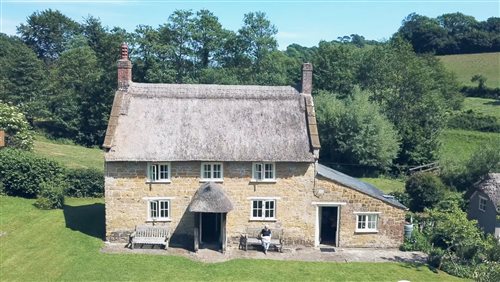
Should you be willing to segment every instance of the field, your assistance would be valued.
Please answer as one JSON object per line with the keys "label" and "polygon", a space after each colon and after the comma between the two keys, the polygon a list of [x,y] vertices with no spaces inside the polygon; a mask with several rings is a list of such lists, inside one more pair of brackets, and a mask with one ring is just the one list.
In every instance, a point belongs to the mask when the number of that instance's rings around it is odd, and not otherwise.
{"label": "field", "polygon": [[468,97],[464,99],[463,110],[473,110],[473,111],[481,113],[485,115],[494,116],[499,120],[500,120],[500,100],[490,99],[470,97]]}
{"label": "field", "polygon": [[104,167],[104,158],[102,150],[95,148],[88,148],[80,146],[68,144],[61,144],[48,139],[40,135],[36,135],[35,139],[34,150],[37,154],[58,162],[67,167],[74,168],[95,168],[102,171]]}
{"label": "field", "polygon": [[467,54],[439,56],[438,57],[444,64],[447,69],[455,73],[459,82],[464,85],[471,86],[477,86],[477,83],[473,83],[470,81],[472,77],[477,74],[481,74],[487,78],[486,85],[491,88],[500,87],[500,51],[495,53]]}
{"label": "field", "polygon": [[423,265],[400,263],[349,263],[307,262],[239,259],[221,263],[208,264],[192,261],[183,257],[135,254],[106,254],[99,251],[103,245],[102,238],[104,231],[104,207],[102,199],[69,199],[63,210],[42,211],[32,207],[33,200],[0,196],[0,272],[2,281],[52,281],[56,280],[79,281],[147,281],[165,280],[186,281],[262,281],[266,280],[291,281],[312,281],[316,280],[343,281],[397,281],[401,280],[420,281],[463,281],[442,272],[435,273]]}
{"label": "field", "polygon": [[463,162],[469,159],[473,152],[481,147],[485,147],[500,143],[500,133],[490,133],[474,131],[458,130],[450,130],[452,129],[444,131],[441,137],[442,145],[440,155],[440,161],[444,163],[451,162]]}
{"label": "field", "polygon": [[380,177],[382,178],[359,178],[363,181],[371,184],[383,191],[385,193],[396,192],[402,192],[404,191],[405,183],[403,179],[395,179]]}

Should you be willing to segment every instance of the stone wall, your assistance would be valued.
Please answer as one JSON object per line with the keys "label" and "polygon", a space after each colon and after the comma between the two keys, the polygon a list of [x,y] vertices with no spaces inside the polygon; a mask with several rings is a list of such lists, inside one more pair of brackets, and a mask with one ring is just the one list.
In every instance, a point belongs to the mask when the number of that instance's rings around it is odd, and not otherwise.
{"label": "stone wall", "polygon": [[[284,228],[288,244],[312,246],[315,242],[317,208],[312,202],[346,202],[340,209],[340,247],[396,247],[403,242],[404,211],[351,189],[336,184],[324,178],[314,179],[314,164],[306,163],[276,163],[276,183],[251,183],[252,164],[248,162],[225,162],[224,167],[224,181],[222,185],[228,197],[233,202],[234,210],[227,214],[227,229],[228,247],[237,247],[240,235],[249,227],[261,227],[267,223],[271,228]],[[137,225],[145,224],[147,217],[147,203],[144,197],[171,197],[171,222],[156,224],[168,224],[173,232],[171,241],[172,245],[181,244],[188,248],[192,247],[193,237],[194,215],[186,210],[193,195],[200,186],[200,162],[171,162],[171,184],[147,183],[147,162],[107,162],[105,179],[106,217],[106,238],[111,241],[125,241],[129,233]],[[276,220],[271,222],[250,220],[251,197],[276,197]],[[379,221],[379,232],[375,234],[355,234],[355,211],[381,212]],[[319,187],[326,191],[321,197],[315,197],[313,191]]]}

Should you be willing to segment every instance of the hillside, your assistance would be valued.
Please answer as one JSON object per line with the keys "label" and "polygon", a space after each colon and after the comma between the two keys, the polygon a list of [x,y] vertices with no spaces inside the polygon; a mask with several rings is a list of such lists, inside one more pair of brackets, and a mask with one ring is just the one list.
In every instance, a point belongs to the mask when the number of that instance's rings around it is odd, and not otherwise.
{"label": "hillside", "polygon": [[500,51],[495,53],[467,54],[454,55],[438,56],[438,57],[444,64],[447,69],[455,73],[459,82],[464,85],[471,86],[477,86],[477,84],[471,82],[472,75],[481,74],[487,78],[486,85],[491,88],[500,87]]}

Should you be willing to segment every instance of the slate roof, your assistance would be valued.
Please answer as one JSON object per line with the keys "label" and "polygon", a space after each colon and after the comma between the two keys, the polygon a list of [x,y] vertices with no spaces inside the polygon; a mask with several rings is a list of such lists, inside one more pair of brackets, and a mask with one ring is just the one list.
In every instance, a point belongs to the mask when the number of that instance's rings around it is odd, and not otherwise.
{"label": "slate roof", "polygon": [[197,191],[194,196],[188,208],[190,212],[196,212],[219,213],[226,213],[233,210],[233,206],[230,200],[227,198],[221,185],[213,182],[207,182],[202,185]]}
{"label": "slate roof", "polygon": [[326,166],[319,164],[317,166],[317,174],[318,174],[328,179],[338,183],[372,197],[380,200],[401,209],[408,209],[392,197],[388,197],[380,190],[374,186],[370,184],[342,173]]}
{"label": "slate roof", "polygon": [[309,96],[299,93],[295,88],[287,86],[242,86],[220,85],[164,84],[135,83],[131,82],[127,90],[116,92],[104,145],[108,150],[105,155],[106,161],[243,161],[314,162],[313,148],[319,148],[317,133],[309,135],[308,126],[315,127],[315,118],[313,123],[307,121],[313,119],[306,113],[313,103]]}
{"label": "slate roof", "polygon": [[485,193],[490,199],[493,203],[497,212],[497,214],[500,214],[500,173],[490,173],[485,179],[476,185],[476,189],[477,189]]}

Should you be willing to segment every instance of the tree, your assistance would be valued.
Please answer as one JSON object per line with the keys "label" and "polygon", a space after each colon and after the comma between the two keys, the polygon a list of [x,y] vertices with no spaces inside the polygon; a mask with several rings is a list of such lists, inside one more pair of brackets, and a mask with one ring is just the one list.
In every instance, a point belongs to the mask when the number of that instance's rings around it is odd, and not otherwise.
{"label": "tree", "polygon": [[405,188],[406,193],[410,196],[410,210],[416,212],[420,212],[427,208],[431,209],[441,200],[444,195],[445,190],[445,186],[441,181],[439,177],[431,173],[422,172],[424,173],[417,173],[413,175],[406,181]]}
{"label": "tree", "polygon": [[323,161],[350,164],[355,164],[382,169],[386,168],[391,165],[392,161],[397,155],[399,147],[399,138],[395,129],[388,119],[382,114],[378,105],[370,102],[367,93],[357,91],[352,97],[344,100],[338,100],[331,94],[326,92],[322,92],[315,97],[315,101],[322,148],[322,153],[321,157]]}
{"label": "tree", "polygon": [[415,54],[409,44],[402,39],[396,38],[389,44],[385,46],[378,46],[368,51],[360,68],[359,77],[361,87],[373,93],[372,97],[382,108],[384,112],[396,127],[402,139],[402,147],[397,161],[401,164],[421,164],[430,162],[436,159],[439,147],[439,136],[445,125],[445,115],[447,110],[453,108],[453,104],[447,102],[456,100],[460,101],[457,84],[452,75],[448,75],[440,63],[425,57],[420,57]]}
{"label": "tree", "polygon": [[47,117],[46,98],[47,78],[43,62],[37,58],[35,53],[16,37],[10,37],[0,33],[0,81],[1,83],[0,100],[7,101],[17,106],[23,113],[31,124],[36,118]]}
{"label": "tree", "polygon": [[27,121],[24,115],[15,106],[11,106],[5,103],[0,100],[0,129],[5,131],[7,136],[6,140],[7,146],[24,150],[31,150],[33,147],[33,134]]}
{"label": "tree", "polygon": [[79,24],[56,10],[47,9],[41,12],[35,12],[28,17],[27,24],[22,24],[17,28],[17,32],[21,35],[22,40],[35,51],[39,58],[50,64],[55,61],[66,48],[66,44],[76,35],[80,32]]}
{"label": "tree", "polygon": [[221,53],[221,49],[224,43],[225,31],[215,15],[207,10],[199,10],[197,13],[193,23],[193,40],[194,50],[197,57],[197,64],[199,64],[201,68],[207,68],[211,62],[216,65],[214,58],[216,55]]}

